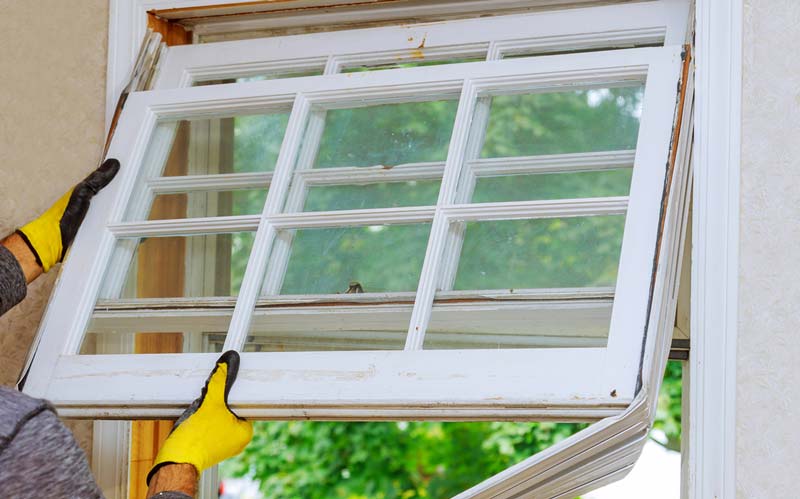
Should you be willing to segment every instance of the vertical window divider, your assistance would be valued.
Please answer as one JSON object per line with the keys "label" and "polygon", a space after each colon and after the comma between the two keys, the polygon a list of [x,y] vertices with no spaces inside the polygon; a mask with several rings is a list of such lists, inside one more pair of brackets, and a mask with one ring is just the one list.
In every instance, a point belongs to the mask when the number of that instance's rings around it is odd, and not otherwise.
{"label": "vertical window divider", "polygon": [[[297,157],[296,165],[292,172],[288,193],[283,212],[288,213],[296,213],[302,211],[307,192],[307,185],[299,171],[311,169],[317,156],[319,146],[325,127],[327,112],[311,110],[307,122],[308,124],[301,136],[300,150]],[[266,277],[263,284],[261,292],[266,295],[276,295],[280,293],[289,259],[293,240],[293,231],[284,231],[276,237],[274,247],[270,255],[270,259]]]}
{"label": "vertical window divider", "polygon": [[450,222],[445,211],[446,207],[454,204],[461,169],[464,161],[470,130],[470,125],[474,112],[477,99],[477,91],[471,79],[465,79],[463,84],[444,171],[438,199],[419,282],[406,340],[405,351],[421,350],[426,330],[430,319],[443,257],[443,252],[449,229]]}
{"label": "vertical window divider", "polygon": [[[308,124],[304,132],[301,136],[300,152],[293,172],[288,194],[283,212],[288,213],[301,212],[307,192],[307,185],[302,175],[296,175],[296,171],[311,169],[316,158],[320,142],[325,129],[326,111],[315,112],[310,111],[307,122]],[[267,273],[262,286],[261,293],[265,295],[276,295],[280,293],[289,259],[293,240],[293,232],[287,231],[276,235],[275,243],[269,258]],[[331,55],[327,59],[322,75],[329,75],[339,73],[341,65],[336,57]]]}
{"label": "vertical window divider", "polygon": [[[131,265],[135,264],[132,260],[139,243],[139,238],[116,239],[115,244],[119,249],[112,252],[111,260],[100,288],[100,296],[107,297],[118,297],[122,290]],[[146,183],[151,178],[159,176],[157,169],[163,168],[169,156],[173,142],[177,133],[178,124],[176,123],[172,126],[159,126],[156,122],[152,141],[152,148],[150,154],[151,158],[146,157],[142,159],[147,162],[138,174],[141,182]],[[154,198],[154,191],[148,186],[134,192],[129,203],[122,215],[127,214],[129,219],[138,220],[145,218]]]}
{"label": "vertical window divider", "polygon": [[289,119],[272,180],[241,286],[224,345],[224,350],[234,349],[241,350],[246,341],[255,303],[258,297],[272,245],[276,235],[276,230],[273,224],[268,221],[269,216],[279,213],[286,198],[291,181],[293,171],[305,128],[311,109],[311,104],[307,96],[297,93]]}
{"label": "vertical window divider", "polygon": [[[463,164],[454,199],[454,204],[465,204],[471,201],[476,181],[476,176],[471,167],[470,161],[479,158],[485,137],[491,110],[491,96],[477,98],[474,111],[470,125]],[[454,223],[448,229],[447,241],[444,248],[443,264],[438,284],[440,290],[452,290],[455,280],[466,227],[465,223]],[[501,46],[496,42],[491,42],[487,51],[486,61],[496,61],[502,59]]]}

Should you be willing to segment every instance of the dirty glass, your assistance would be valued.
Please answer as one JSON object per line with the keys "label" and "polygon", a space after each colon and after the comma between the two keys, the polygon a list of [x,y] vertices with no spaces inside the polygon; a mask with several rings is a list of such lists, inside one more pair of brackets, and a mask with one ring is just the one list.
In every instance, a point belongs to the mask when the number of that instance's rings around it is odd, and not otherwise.
{"label": "dirty glass", "polygon": [[406,225],[384,225],[357,227],[325,228],[284,231],[282,237],[292,234],[292,247],[280,294],[368,293],[403,291],[414,291],[417,287],[431,224],[410,224]]}
{"label": "dirty glass", "polygon": [[473,222],[466,223],[464,239],[454,286],[456,290],[594,287],[615,285],[625,217],[621,215],[585,217]]}
{"label": "dirty glass", "polygon": [[242,281],[254,238],[254,232],[236,232],[227,234],[134,238],[122,238],[117,241],[109,269],[106,274],[101,293],[101,299],[172,298],[187,297],[224,297],[237,295]]}

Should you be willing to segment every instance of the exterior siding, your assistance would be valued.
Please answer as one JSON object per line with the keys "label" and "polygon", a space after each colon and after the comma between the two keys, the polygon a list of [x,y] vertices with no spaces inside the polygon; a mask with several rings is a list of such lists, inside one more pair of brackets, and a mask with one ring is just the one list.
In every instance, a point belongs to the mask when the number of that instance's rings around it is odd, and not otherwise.
{"label": "exterior siding", "polygon": [[[66,2],[59,0],[38,0],[27,2],[0,0],[2,11],[0,18],[0,69],[3,75],[0,99],[0,238],[40,213],[98,164],[104,140],[104,108],[108,11],[108,0],[83,0],[79,2]],[[29,290],[27,299],[0,319],[0,384],[13,385],[22,368],[58,272],[57,268],[35,282]],[[85,450],[91,447],[91,423],[79,423],[76,436]]]}
{"label": "exterior siding", "polygon": [[800,4],[793,0],[745,0],[743,58],[743,85],[739,307],[739,330],[737,364],[737,497],[743,499],[794,497],[797,491],[797,470],[800,465],[800,448],[797,444],[796,426],[800,416],[800,337],[798,331],[800,312],[800,260],[797,255],[800,244],[800,83],[800,59],[796,56],[800,42]]}

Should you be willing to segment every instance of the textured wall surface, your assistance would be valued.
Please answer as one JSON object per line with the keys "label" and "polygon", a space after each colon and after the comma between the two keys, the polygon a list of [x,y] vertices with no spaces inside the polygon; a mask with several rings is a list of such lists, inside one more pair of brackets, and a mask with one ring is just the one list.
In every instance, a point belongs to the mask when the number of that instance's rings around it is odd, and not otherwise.
{"label": "textured wall surface", "polygon": [[800,42],[800,3],[795,0],[746,0],[744,16],[743,101],[742,145],[739,329],[737,375],[737,497],[743,499],[767,499],[797,497],[797,472],[800,467],[800,448],[796,431],[800,415],[800,87],[800,58],[796,52]]}
{"label": "textured wall surface", "polygon": [[[66,2],[62,0],[0,0],[0,130],[0,238],[43,211],[71,186],[98,165],[104,139],[104,104],[108,11],[108,0],[82,0],[78,2]],[[0,384],[13,384],[23,364],[58,272],[57,267],[30,287],[25,301],[0,319]],[[79,440],[85,447],[90,432],[78,431]]]}

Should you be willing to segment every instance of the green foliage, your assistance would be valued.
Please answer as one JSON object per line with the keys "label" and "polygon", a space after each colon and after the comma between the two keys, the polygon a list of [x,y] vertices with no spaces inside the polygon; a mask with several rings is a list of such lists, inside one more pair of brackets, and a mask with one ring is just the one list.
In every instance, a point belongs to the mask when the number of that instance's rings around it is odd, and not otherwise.
{"label": "green foliage", "polygon": [[681,410],[682,388],[682,363],[678,361],[671,361],[667,363],[662,387],[659,395],[658,404],[654,429],[666,436],[666,442],[659,437],[653,439],[669,449],[680,452],[681,442]]}
{"label": "green foliage", "polygon": [[249,476],[260,480],[266,497],[277,499],[289,498],[318,499],[399,499],[448,497],[574,433],[582,425],[558,423],[525,424],[499,423],[338,423],[303,422],[258,422],[252,444],[237,459],[223,463],[222,476]]}
{"label": "green foliage", "polygon": [[[460,423],[424,422],[396,423],[283,422],[256,422],[254,439],[241,455],[222,464],[221,477],[249,477],[259,481],[266,498],[274,499],[386,499],[447,498],[516,463],[574,434],[587,425],[564,423],[514,423],[494,422]],[[665,373],[655,427],[666,432],[671,448],[679,449],[680,436],[681,362],[670,362]]]}

